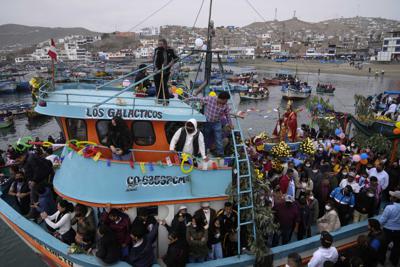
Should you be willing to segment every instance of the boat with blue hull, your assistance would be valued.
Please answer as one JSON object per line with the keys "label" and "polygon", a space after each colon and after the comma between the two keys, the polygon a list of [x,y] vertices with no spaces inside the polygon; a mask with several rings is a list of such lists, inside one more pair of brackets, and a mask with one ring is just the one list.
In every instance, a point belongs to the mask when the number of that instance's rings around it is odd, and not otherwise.
{"label": "boat with blue hull", "polygon": [[6,79],[8,80],[0,80],[0,93],[12,93],[16,92],[17,88],[17,83],[16,81],[11,79]]}

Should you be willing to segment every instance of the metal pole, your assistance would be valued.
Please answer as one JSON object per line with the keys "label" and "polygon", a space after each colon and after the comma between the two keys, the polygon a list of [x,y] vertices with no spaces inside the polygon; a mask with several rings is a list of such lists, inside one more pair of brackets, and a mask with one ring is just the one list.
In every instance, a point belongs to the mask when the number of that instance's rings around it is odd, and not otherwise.
{"label": "metal pole", "polygon": [[[212,8],[212,4],[213,0],[210,0],[209,16],[208,23],[207,42],[207,48],[205,66],[205,80],[209,86],[210,82],[211,73],[212,57],[212,51],[211,53],[212,47],[212,33],[211,28],[212,30],[211,20]],[[203,91],[203,94],[205,94],[205,91]]]}

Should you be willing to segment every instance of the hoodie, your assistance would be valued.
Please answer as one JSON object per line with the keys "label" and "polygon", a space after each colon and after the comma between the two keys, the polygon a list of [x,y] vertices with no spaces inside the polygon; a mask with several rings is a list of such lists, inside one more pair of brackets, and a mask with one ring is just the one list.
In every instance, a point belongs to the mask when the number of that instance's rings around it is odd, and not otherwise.
{"label": "hoodie", "polygon": [[324,266],[324,262],[329,261],[336,263],[338,259],[338,253],[336,248],[335,247],[331,247],[327,248],[320,247],[317,251],[314,252],[312,257],[309,263],[308,262],[308,267],[322,267]]}
{"label": "hoodie", "polygon": [[186,130],[186,128],[184,127],[179,128],[175,133],[172,138],[170,144],[170,150],[175,151],[173,150],[177,150],[177,145],[181,136],[183,130],[184,132],[185,130],[186,136],[185,141],[181,152],[187,153],[191,155],[195,154],[194,153],[194,148],[193,143],[195,139],[195,137],[198,133],[198,140],[199,154],[200,152],[202,159],[206,158],[205,148],[204,137],[202,133],[197,129],[197,121],[194,119],[189,119],[188,122],[191,122],[194,126],[195,130],[194,132],[189,134]]}

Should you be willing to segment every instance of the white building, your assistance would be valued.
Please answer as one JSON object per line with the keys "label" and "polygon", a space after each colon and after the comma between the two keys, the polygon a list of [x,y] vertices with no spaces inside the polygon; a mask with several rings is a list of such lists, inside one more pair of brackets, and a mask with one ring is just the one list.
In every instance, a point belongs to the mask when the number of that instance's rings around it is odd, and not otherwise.
{"label": "white building", "polygon": [[377,60],[380,61],[390,61],[394,59],[400,60],[400,31],[395,31],[397,32],[391,32],[391,36],[389,37],[384,38],[382,49],[382,51],[378,53]]}
{"label": "white building", "polygon": [[282,45],[280,44],[271,44],[271,53],[276,54],[281,53],[282,51]]}
{"label": "white building", "polygon": [[160,31],[158,27],[147,27],[145,28],[144,28],[139,31],[139,35],[142,36],[150,36],[159,35]]}

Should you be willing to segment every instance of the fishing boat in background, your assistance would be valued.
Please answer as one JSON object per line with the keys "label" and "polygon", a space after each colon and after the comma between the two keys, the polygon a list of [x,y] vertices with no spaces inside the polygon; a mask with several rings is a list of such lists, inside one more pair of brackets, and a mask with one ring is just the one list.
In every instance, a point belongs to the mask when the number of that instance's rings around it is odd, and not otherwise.
{"label": "fishing boat in background", "polygon": [[312,88],[305,83],[301,83],[297,85],[289,84],[284,84],[281,89],[282,93],[282,98],[286,100],[300,100],[305,99],[311,96]]}
{"label": "fishing boat in background", "polygon": [[0,80],[0,93],[15,93],[17,88],[17,82],[15,80],[11,79],[8,79],[4,80]]}
{"label": "fishing boat in background", "polygon": [[11,112],[13,116],[14,115],[21,115],[25,114],[32,108],[32,104],[27,103],[25,104],[0,104],[0,113]]}
{"label": "fishing boat in background", "polygon": [[258,100],[265,99],[269,97],[269,89],[266,87],[262,87],[257,83],[249,85],[248,86],[248,90],[244,92],[240,92],[240,99],[243,100]]}
{"label": "fishing boat in background", "polygon": [[7,112],[7,113],[0,114],[0,129],[8,128],[14,124],[14,121],[13,116],[11,112]]}
{"label": "fishing boat in background", "polygon": [[335,90],[335,87],[330,84],[322,84],[318,83],[316,88],[316,92],[319,94],[333,94]]}

